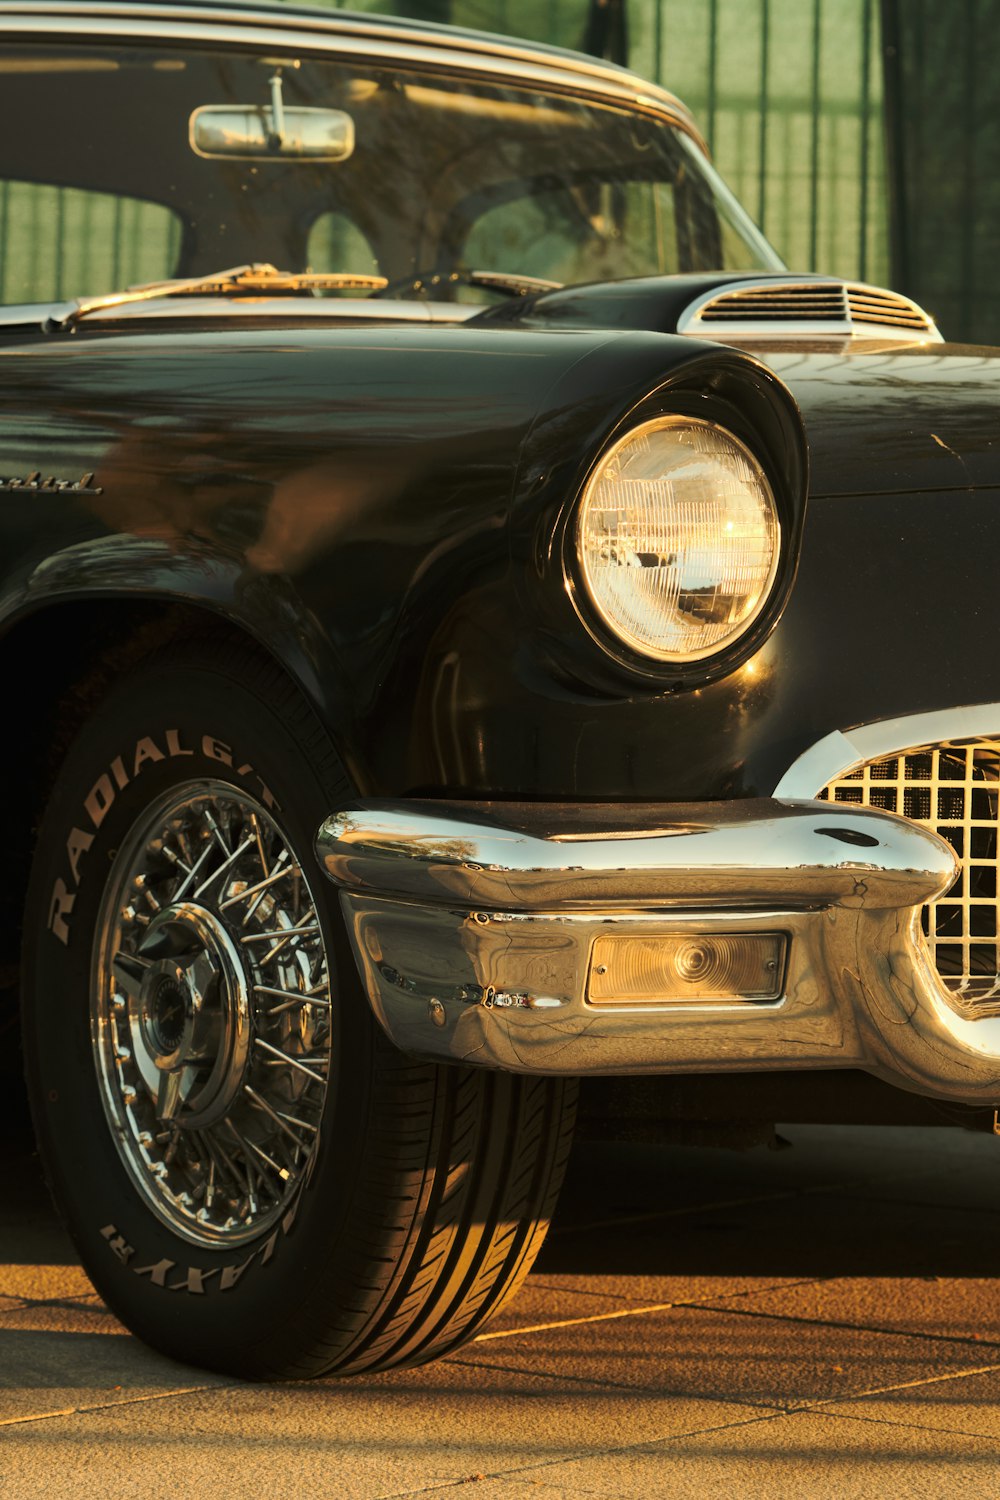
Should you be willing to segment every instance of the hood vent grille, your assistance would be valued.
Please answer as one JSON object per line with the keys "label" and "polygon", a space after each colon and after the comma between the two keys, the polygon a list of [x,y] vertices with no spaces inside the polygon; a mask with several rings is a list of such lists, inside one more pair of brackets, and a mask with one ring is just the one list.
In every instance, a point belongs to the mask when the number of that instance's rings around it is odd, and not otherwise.
{"label": "hood vent grille", "polygon": [[933,320],[913,301],[895,292],[856,283],[822,279],[782,280],[773,278],[760,281],[744,281],[713,289],[689,305],[678,320],[678,333],[715,338],[766,338],[783,340],[791,336],[830,336],[917,341],[942,341]]}

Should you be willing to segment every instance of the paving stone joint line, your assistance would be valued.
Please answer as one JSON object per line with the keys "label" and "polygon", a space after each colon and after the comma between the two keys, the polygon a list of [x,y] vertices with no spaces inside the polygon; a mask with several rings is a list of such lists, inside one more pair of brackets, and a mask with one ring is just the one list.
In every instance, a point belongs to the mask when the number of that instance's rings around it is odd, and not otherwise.
{"label": "paving stone joint line", "polygon": [[[557,1467],[584,1457],[591,1461],[647,1451],[653,1448],[711,1434],[773,1422],[817,1412],[827,1416],[850,1420],[876,1420],[828,1411],[827,1407],[870,1399],[876,1396],[967,1378],[1000,1370],[1000,1363],[967,1371],[953,1372],[871,1389],[848,1396],[827,1398],[780,1410],[764,1412],[751,1418],[670,1434],[636,1443],[579,1454],[573,1458],[543,1459],[511,1469],[482,1474],[485,1480],[509,1479],[532,1470]],[[469,1482],[469,1475],[413,1490],[395,1491],[381,1496],[378,1500],[405,1500],[409,1497],[461,1486]],[[939,1432],[941,1429],[926,1429],[920,1424],[898,1423],[900,1427]]]}

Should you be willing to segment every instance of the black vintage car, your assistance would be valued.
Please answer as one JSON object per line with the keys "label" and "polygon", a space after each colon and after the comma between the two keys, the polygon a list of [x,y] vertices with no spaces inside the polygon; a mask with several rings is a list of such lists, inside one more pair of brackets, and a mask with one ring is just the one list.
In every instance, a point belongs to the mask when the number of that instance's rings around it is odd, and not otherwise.
{"label": "black vintage car", "polygon": [[0,629],[5,715],[4,975],[19,973],[24,1051],[36,1131],[53,1191],[98,1291],[140,1336],[182,1358],[259,1377],[359,1371],[430,1359],[474,1335],[520,1282],[542,1241],[569,1148],[578,1083],[591,1130],[752,1141],[781,1119],[942,1120],[992,1129],[1000,1094],[997,838],[1000,772],[998,353],[947,345],[919,307],[887,290],[787,272],[712,171],[695,124],[675,98],[601,61],[493,37],[365,16],[238,4],[0,3],[3,140],[0,150]]}

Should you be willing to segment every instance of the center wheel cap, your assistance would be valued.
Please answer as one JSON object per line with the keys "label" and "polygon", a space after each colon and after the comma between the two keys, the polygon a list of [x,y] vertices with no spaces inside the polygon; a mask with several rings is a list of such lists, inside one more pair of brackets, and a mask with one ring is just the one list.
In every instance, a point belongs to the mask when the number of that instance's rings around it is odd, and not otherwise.
{"label": "center wheel cap", "polygon": [[201,1128],[227,1116],[244,1083],[251,1040],[250,985],[241,955],[222,921],[207,908],[190,902],[164,908],[152,921],[136,953],[149,964],[129,1013],[135,1058],[147,1085],[156,1096],[156,1117],[185,1129]]}

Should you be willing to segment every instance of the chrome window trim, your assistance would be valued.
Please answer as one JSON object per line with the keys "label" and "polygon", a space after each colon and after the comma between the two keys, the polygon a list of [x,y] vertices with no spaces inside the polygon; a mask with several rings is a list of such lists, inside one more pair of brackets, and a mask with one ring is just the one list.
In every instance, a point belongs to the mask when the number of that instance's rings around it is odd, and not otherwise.
{"label": "chrome window trim", "polygon": [[872,722],[842,731],[833,731],[809,747],[785,771],[771,794],[778,800],[814,799],[829,783],[857,769],[867,762],[902,754],[919,746],[949,742],[1000,737],[1000,703],[959,706]]}
{"label": "chrome window trim", "polygon": [[327,54],[447,72],[453,76],[471,73],[516,86],[535,85],[557,92],[570,93],[664,119],[690,136],[707,158],[709,149],[686,108],[674,95],[619,68],[567,52],[540,50],[486,35],[441,29],[440,34],[414,26],[337,14],[308,16],[290,11],[287,18],[265,10],[210,10],[195,6],[160,5],[94,5],[86,8],[70,0],[34,6],[0,0],[0,34],[27,40],[57,35],[65,39],[172,42],[180,46],[214,44]]}

